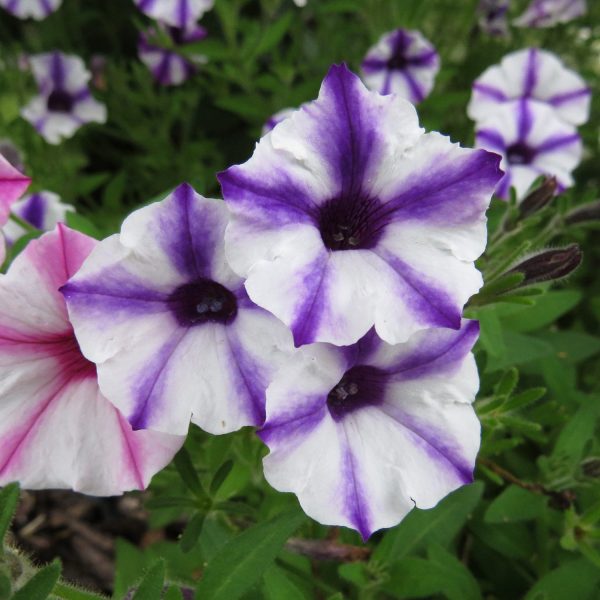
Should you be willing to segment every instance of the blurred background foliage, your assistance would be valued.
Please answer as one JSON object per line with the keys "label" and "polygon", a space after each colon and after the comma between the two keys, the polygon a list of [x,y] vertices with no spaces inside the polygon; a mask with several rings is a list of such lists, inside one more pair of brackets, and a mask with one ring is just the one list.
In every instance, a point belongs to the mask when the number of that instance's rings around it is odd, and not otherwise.
{"label": "blurred background foliage", "polygon": [[[490,38],[476,28],[475,0],[312,0],[301,10],[289,0],[219,0],[201,22],[210,31],[208,39],[187,47],[186,52],[209,57],[199,73],[180,88],[161,88],[137,58],[138,32],[150,23],[126,0],[65,0],[61,9],[42,22],[21,21],[0,13],[0,138],[9,138],[23,150],[33,189],[53,190],[80,212],[70,225],[101,238],[116,231],[129,211],[163,195],[181,181],[189,181],[204,195],[220,195],[215,173],[250,156],[263,124],[272,113],[313,99],[330,64],[345,61],[356,71],[367,49],[385,32],[399,26],[421,30],[440,52],[442,65],[433,94],[417,108],[424,127],[441,131],[467,146],[473,143],[473,127],[465,112],[473,79],[509,51],[535,45],[555,52],[589,82],[594,92],[591,120],[581,128],[586,156],[575,174],[576,186],[530,219],[520,220],[515,205],[495,201],[490,213],[491,246],[480,262],[488,284],[500,267],[533,248],[579,242],[584,252],[584,264],[565,284],[503,290],[472,303],[468,315],[482,320],[482,335],[476,351],[483,382],[476,407],[483,424],[483,442],[474,484],[458,490],[430,511],[415,510],[396,528],[375,534],[365,549],[354,531],[324,527],[300,515],[294,496],[274,492],[263,479],[260,461],[266,451],[250,430],[213,438],[194,428],[176,463],[157,476],[145,498],[152,529],[179,522],[182,538],[138,547],[125,538],[117,541],[114,598],[122,598],[145,572],[140,598],[160,597],[163,578],[193,588],[201,577],[197,598],[335,599],[408,598],[567,600],[600,599],[600,444],[597,436],[600,413],[600,286],[597,274],[600,251],[594,239],[599,217],[568,227],[564,217],[574,206],[597,199],[600,182],[600,2],[590,0],[587,17],[545,30],[511,29],[509,38]],[[35,91],[31,76],[20,68],[23,55],[55,49],[80,55],[89,63],[97,55],[106,58],[106,70],[95,79],[95,95],[108,105],[108,124],[87,126],[58,147],[47,145],[17,113]],[[514,1],[510,15],[520,14],[525,2]],[[168,597],[181,597],[175,587]]]}

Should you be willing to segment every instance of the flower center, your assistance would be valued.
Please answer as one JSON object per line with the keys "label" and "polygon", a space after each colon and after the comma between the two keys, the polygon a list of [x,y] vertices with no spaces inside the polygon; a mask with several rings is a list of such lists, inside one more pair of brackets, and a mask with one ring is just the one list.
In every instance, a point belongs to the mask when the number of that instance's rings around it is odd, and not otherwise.
{"label": "flower center", "polygon": [[404,70],[408,66],[409,62],[405,55],[400,52],[396,52],[389,60],[388,58],[387,65],[388,69],[393,70]]}
{"label": "flower center", "polygon": [[71,112],[73,105],[73,101],[72,97],[68,92],[61,90],[54,90],[49,96],[47,100],[47,107],[50,112],[60,112],[67,113]]}
{"label": "flower center", "polygon": [[327,406],[334,420],[338,421],[348,414],[363,407],[380,404],[383,400],[385,388],[385,375],[381,370],[371,366],[355,366],[348,370],[337,385],[330,391],[327,397]]}
{"label": "flower center", "polygon": [[347,250],[372,248],[377,242],[381,234],[382,224],[378,217],[378,213],[382,206],[379,200],[359,195],[346,197],[340,197],[329,200],[320,208],[318,223],[321,236],[325,246],[331,250]]}
{"label": "flower center", "polygon": [[514,165],[524,165],[531,164],[535,156],[535,151],[523,143],[519,142],[519,143],[514,144],[507,148],[506,153],[509,164]]}
{"label": "flower center", "polygon": [[181,326],[188,327],[198,325],[208,322],[227,324],[233,321],[237,313],[237,300],[234,294],[222,285],[214,281],[206,279],[200,279],[198,281],[180,286],[169,296],[168,303],[172,312]]}

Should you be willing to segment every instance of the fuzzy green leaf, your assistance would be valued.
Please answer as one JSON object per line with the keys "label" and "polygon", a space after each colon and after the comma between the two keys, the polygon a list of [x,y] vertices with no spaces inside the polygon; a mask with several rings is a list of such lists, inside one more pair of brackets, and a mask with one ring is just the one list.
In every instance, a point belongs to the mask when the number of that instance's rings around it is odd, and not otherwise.
{"label": "fuzzy green leaf", "polygon": [[52,592],[59,578],[61,571],[61,563],[57,560],[49,565],[41,569],[18,590],[13,594],[13,600],[46,600]]}
{"label": "fuzzy green leaf", "polygon": [[4,545],[4,541],[8,532],[14,513],[16,509],[19,497],[19,485],[16,483],[11,483],[0,490],[0,549],[3,549]]}
{"label": "fuzzy green leaf", "polygon": [[254,585],[280,552],[285,542],[300,525],[304,517],[297,509],[280,515],[270,520],[256,525],[237,536],[223,546],[209,563],[197,588],[196,595],[197,600],[235,600],[240,597]]}

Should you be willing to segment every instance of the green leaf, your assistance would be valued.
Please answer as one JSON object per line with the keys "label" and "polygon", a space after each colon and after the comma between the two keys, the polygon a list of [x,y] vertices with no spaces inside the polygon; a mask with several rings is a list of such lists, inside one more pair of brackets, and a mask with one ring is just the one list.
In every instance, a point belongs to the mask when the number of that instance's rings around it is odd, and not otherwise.
{"label": "green leaf", "polygon": [[546,393],[546,389],[541,387],[537,388],[531,388],[513,396],[507,400],[502,409],[508,412],[511,411],[519,410],[541,399]]}
{"label": "green leaf", "polygon": [[161,600],[165,576],[165,568],[164,561],[160,559],[147,571],[135,592],[132,600]]}
{"label": "green leaf", "polygon": [[118,538],[116,541],[116,562],[114,588],[113,599],[119,600],[125,596],[128,592],[140,578],[147,564],[143,553],[135,546],[125,540]]}
{"label": "green leaf", "polygon": [[502,376],[495,388],[495,393],[499,396],[508,396],[513,393],[514,390],[518,383],[519,377],[519,373],[517,369],[513,367],[506,371]]}
{"label": "green leaf", "polygon": [[99,240],[104,237],[95,225],[89,219],[78,213],[72,212],[68,212],[66,216],[66,222],[69,227]]}
{"label": "green leaf", "polygon": [[546,505],[546,499],[542,496],[533,493],[516,485],[510,485],[498,496],[494,499],[487,509],[484,516],[484,520],[489,523],[503,523],[535,519],[543,513]]}
{"label": "green leaf", "polygon": [[180,541],[181,550],[186,553],[191,551],[195,546],[201,534],[204,523],[207,514],[202,512],[197,512],[188,523],[184,531]]}
{"label": "green leaf", "polygon": [[13,600],[46,600],[51,593],[59,578],[61,571],[61,563],[57,560],[49,565],[41,569],[18,590],[13,594]]}
{"label": "green leaf", "polygon": [[210,495],[213,496],[218,492],[222,485],[225,481],[230,473],[234,465],[233,460],[228,460],[219,467],[212,480],[210,486]]}
{"label": "green leaf", "polygon": [[480,340],[482,345],[488,354],[498,357],[502,357],[506,353],[506,349],[502,332],[500,320],[494,307],[486,307],[477,312],[477,317],[480,324]]}
{"label": "green leaf", "polygon": [[551,291],[539,297],[536,301],[535,306],[520,309],[519,311],[502,319],[502,325],[513,331],[520,332],[528,332],[537,330],[556,321],[559,317],[568,312],[578,304],[582,297],[582,293],[576,290],[562,290],[558,291]]}
{"label": "green leaf", "polygon": [[379,545],[373,553],[373,559],[383,562],[394,562],[407,555],[415,552],[427,545],[435,542],[443,546],[448,545],[466,522],[470,514],[478,504],[483,493],[484,486],[482,482],[478,482],[462,487],[445,498],[433,509],[425,510],[415,509],[396,527],[387,532]]}
{"label": "green leaf", "polygon": [[10,600],[11,596],[12,588],[11,581],[8,575],[2,570],[0,570],[0,600]]}
{"label": "green leaf", "polygon": [[248,60],[253,60],[257,57],[269,51],[277,45],[283,38],[290,27],[294,14],[291,12],[287,12],[273,24],[263,33],[257,46],[248,58]]}
{"label": "green leaf", "polygon": [[265,110],[261,102],[256,99],[250,98],[245,95],[230,95],[225,97],[221,97],[215,100],[215,105],[231,112],[251,122],[261,123],[265,121],[266,117]]}
{"label": "green leaf", "polygon": [[159,497],[148,499],[145,503],[146,507],[152,509],[164,509],[168,508],[191,509],[189,508],[196,509],[198,506],[198,502],[188,497]]}
{"label": "green leaf", "polygon": [[197,588],[196,595],[197,600],[235,600],[240,597],[252,587],[278,555],[286,541],[302,523],[304,516],[296,509],[252,527],[234,538],[223,546],[209,563]]}
{"label": "green leaf", "polygon": [[263,586],[265,594],[265,600],[304,600],[305,597],[301,590],[292,582],[283,570],[275,565],[273,565],[264,572],[263,579]]}
{"label": "green leaf", "polygon": [[200,481],[187,449],[184,447],[175,455],[174,463],[184,483],[198,498],[202,499],[206,498],[206,493]]}
{"label": "green leaf", "polygon": [[477,582],[473,576],[459,560],[438,545],[433,545],[428,551],[428,559],[408,557],[398,561],[390,572],[388,580],[383,589],[397,598],[422,598],[440,594],[451,600],[480,600],[481,594]]}
{"label": "green leaf", "polygon": [[501,370],[545,357],[553,354],[554,350],[551,344],[534,336],[504,331],[504,340],[506,347],[506,352],[504,356],[500,357],[490,356],[485,371],[490,372]]}
{"label": "green leaf", "polygon": [[11,483],[0,490],[0,549],[4,549],[4,542],[19,500],[19,485],[16,483]]}
{"label": "green leaf", "polygon": [[560,357],[571,363],[578,363],[600,352],[600,338],[595,336],[574,331],[549,331],[538,334],[539,338],[552,346],[556,354]]}
{"label": "green leaf", "polygon": [[163,596],[163,600],[184,600],[183,595],[179,587],[175,586],[170,586]]}
{"label": "green leaf", "polygon": [[564,564],[544,575],[528,592],[524,600],[595,600],[600,584],[600,569],[596,568],[586,560],[580,559]]}
{"label": "green leaf", "polygon": [[534,551],[534,543],[531,534],[524,524],[516,523],[494,524],[474,521],[469,524],[470,530],[486,545],[503,555],[511,559],[522,560],[528,561]]}
{"label": "green leaf", "polygon": [[583,456],[585,448],[590,441],[595,435],[596,426],[597,422],[600,417],[600,403],[596,397],[589,397],[581,395],[582,404],[575,414],[562,429],[560,434],[555,444],[552,454],[556,457],[565,456],[574,461],[579,461]]}
{"label": "green leaf", "polygon": [[63,600],[104,600],[106,597],[86,591],[78,589],[72,586],[59,582],[53,588],[52,595]]}

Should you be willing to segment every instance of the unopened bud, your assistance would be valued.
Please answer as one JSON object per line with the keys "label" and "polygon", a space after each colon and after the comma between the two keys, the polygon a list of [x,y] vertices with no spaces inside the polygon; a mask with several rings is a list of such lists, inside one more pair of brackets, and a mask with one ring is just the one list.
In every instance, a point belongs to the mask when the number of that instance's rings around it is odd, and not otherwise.
{"label": "unopened bud", "polygon": [[582,461],[581,465],[582,473],[587,477],[598,479],[600,478],[600,457],[590,457]]}
{"label": "unopened bud", "polygon": [[523,273],[524,279],[518,287],[529,285],[540,282],[556,280],[562,279],[572,273],[581,263],[583,255],[577,243],[563,248],[544,250],[537,254],[526,259],[508,271],[508,273]]}
{"label": "unopened bud", "polygon": [[556,177],[547,177],[538,188],[525,197],[519,206],[519,211],[522,218],[526,217],[540,210],[550,203],[555,196],[558,185]]}
{"label": "unopened bud", "polygon": [[568,225],[591,221],[596,221],[600,220],[600,200],[591,202],[578,207],[566,214],[565,219],[565,223]]}

